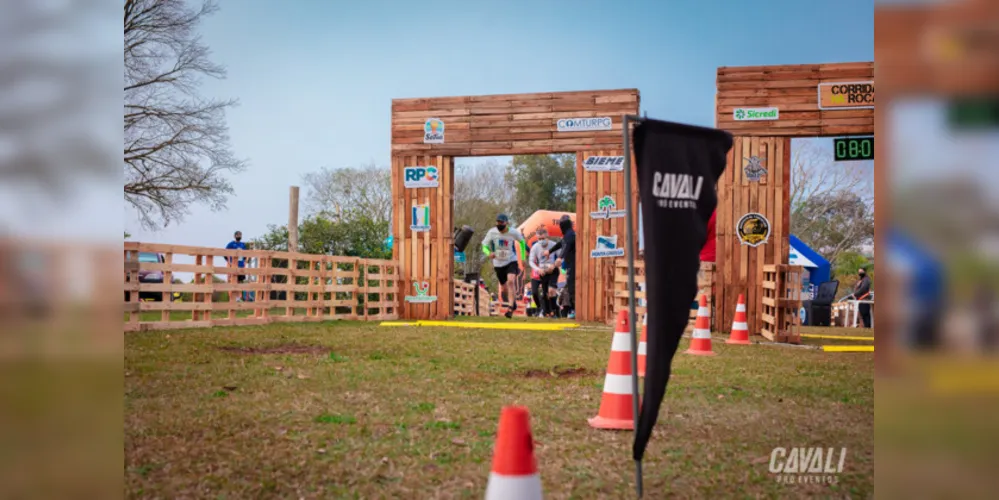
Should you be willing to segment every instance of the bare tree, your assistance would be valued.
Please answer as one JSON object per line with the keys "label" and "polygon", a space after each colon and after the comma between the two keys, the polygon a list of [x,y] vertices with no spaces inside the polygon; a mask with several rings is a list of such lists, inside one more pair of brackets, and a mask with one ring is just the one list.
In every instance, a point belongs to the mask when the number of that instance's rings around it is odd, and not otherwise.
{"label": "bare tree", "polygon": [[152,227],[182,218],[192,203],[208,203],[215,209],[222,208],[233,189],[224,174],[242,171],[246,164],[232,155],[224,112],[236,101],[205,99],[198,95],[197,89],[203,77],[225,78],[224,68],[209,61],[209,51],[195,30],[202,18],[215,12],[218,8],[213,0],[206,0],[197,8],[192,8],[184,0],[126,0],[124,4],[124,173],[124,199],[135,208],[145,226]]}
{"label": "bare tree", "polygon": [[351,213],[361,213],[376,221],[389,221],[392,213],[391,172],[389,168],[369,164],[358,168],[324,168],[317,172],[307,174],[302,178],[307,190],[305,203],[307,212],[314,215],[320,213],[334,219],[345,217]]}
{"label": "bare tree", "polygon": [[796,141],[792,155],[791,218],[792,232],[833,262],[842,252],[872,241],[874,228],[874,215],[873,172],[867,163],[842,162],[838,163],[830,161],[827,154],[808,143]]}

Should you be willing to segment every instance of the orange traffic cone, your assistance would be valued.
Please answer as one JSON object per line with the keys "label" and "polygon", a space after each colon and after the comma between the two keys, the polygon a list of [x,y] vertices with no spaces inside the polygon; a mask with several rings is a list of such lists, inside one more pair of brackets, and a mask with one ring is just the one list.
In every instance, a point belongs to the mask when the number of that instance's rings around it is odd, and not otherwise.
{"label": "orange traffic cone", "polygon": [[638,358],[637,365],[639,377],[644,377],[646,369],[647,339],[647,320],[648,314],[643,316],[643,322],[640,340],[638,348]]}
{"label": "orange traffic cone", "polygon": [[710,356],[717,355],[712,350],[710,326],[710,313],[707,304],[707,297],[702,293],[699,300],[699,305],[691,342],[686,354]]}
{"label": "orange traffic cone", "polygon": [[602,429],[634,429],[633,397],[631,384],[630,333],[628,323],[628,311],[620,311],[617,319],[603,391],[602,399],[597,416],[588,420],[591,427]]}
{"label": "orange traffic cone", "polygon": [[492,468],[489,477],[485,498],[487,500],[504,500],[511,499],[542,500],[542,487],[537,467],[527,408],[519,406],[507,406],[502,409],[495,445]]}
{"label": "orange traffic cone", "polygon": [[746,345],[750,344],[745,301],[744,294],[739,294],[735,315],[733,321],[730,337],[726,342],[728,344],[737,344]]}

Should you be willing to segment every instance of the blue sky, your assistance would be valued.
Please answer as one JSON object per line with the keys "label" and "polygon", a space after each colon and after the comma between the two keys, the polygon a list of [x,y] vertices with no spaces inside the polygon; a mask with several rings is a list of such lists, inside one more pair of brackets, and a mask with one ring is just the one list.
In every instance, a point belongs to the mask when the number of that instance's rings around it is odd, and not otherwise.
{"label": "blue sky", "polygon": [[204,82],[203,92],[209,96],[240,99],[241,105],[227,113],[234,152],[249,161],[249,170],[232,180],[236,193],[222,212],[195,206],[185,221],[158,232],[143,231],[127,207],[123,224],[138,240],[197,245],[224,245],[237,227],[250,239],[264,232],[268,223],[286,223],[288,185],[300,185],[302,174],[324,167],[353,166],[370,162],[389,164],[390,102],[393,98],[625,88],[639,88],[643,110],[651,117],[712,126],[716,69],[721,66],[873,61],[873,0],[841,0],[833,3],[797,0],[769,0],[762,2],[727,0],[506,1],[500,2],[437,1],[222,1],[221,10],[201,27],[214,61],[228,66],[228,80]]}

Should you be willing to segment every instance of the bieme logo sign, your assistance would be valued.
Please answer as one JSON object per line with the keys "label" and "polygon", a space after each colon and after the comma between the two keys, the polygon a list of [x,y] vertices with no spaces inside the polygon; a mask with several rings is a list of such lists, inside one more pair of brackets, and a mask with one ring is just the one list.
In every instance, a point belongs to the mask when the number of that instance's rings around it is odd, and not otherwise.
{"label": "bieme logo sign", "polygon": [[846,448],[841,448],[837,450],[833,448],[805,447],[787,449],[782,447],[776,447],[771,454],[769,464],[769,472],[776,475],[777,482],[783,484],[836,484],[845,464]]}
{"label": "bieme logo sign", "polygon": [[425,167],[421,166],[414,166],[410,167],[404,167],[404,188],[434,188],[439,186],[438,171],[436,167],[429,166]]}
{"label": "bieme logo sign", "polygon": [[775,107],[770,107],[766,108],[736,108],[733,112],[733,119],[736,121],[754,121],[775,120],[779,120],[779,110]]}
{"label": "bieme logo sign", "polygon": [[875,88],[874,81],[864,81],[862,82],[839,82],[819,84],[818,91],[819,109],[827,110],[834,109],[870,109],[875,107]]}
{"label": "bieme logo sign", "polygon": [[583,163],[584,171],[602,172],[623,171],[624,156],[590,156],[585,159]]}
{"label": "bieme logo sign", "polygon": [[612,122],[610,117],[597,117],[595,118],[566,118],[557,120],[557,131],[562,132],[591,131],[605,131],[612,130]]}

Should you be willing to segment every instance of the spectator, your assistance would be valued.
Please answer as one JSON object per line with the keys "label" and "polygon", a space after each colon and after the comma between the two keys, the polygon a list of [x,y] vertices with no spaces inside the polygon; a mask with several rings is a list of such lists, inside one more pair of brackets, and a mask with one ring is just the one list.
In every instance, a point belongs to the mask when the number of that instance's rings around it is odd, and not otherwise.
{"label": "spectator", "polygon": [[[871,293],[871,281],[863,267],[858,270],[859,280],[856,285],[853,293],[851,294],[853,298],[859,301],[869,300]],[[864,328],[871,328],[871,304],[867,303],[860,303],[858,306],[858,311],[862,321]]]}
{"label": "spectator", "polygon": [[[234,234],[234,239],[227,244],[226,249],[229,250],[247,250],[247,245],[242,241],[242,232],[237,230]],[[245,257],[238,257],[237,268],[245,268]],[[245,283],[246,275],[241,273],[237,273],[237,283]],[[240,298],[237,298],[237,301],[244,301],[247,297],[247,293],[243,291]],[[231,257],[226,257],[227,265],[231,266],[233,258]]]}
{"label": "spectator", "polygon": [[563,239],[544,254],[547,258],[549,252],[553,253],[561,249],[560,257],[566,272],[565,296],[564,300],[566,304],[564,311],[564,316],[570,318],[575,318],[574,303],[575,295],[575,268],[576,246],[576,234],[573,228],[573,224],[571,218],[567,215],[563,215],[559,221],[559,226],[563,234]]}

